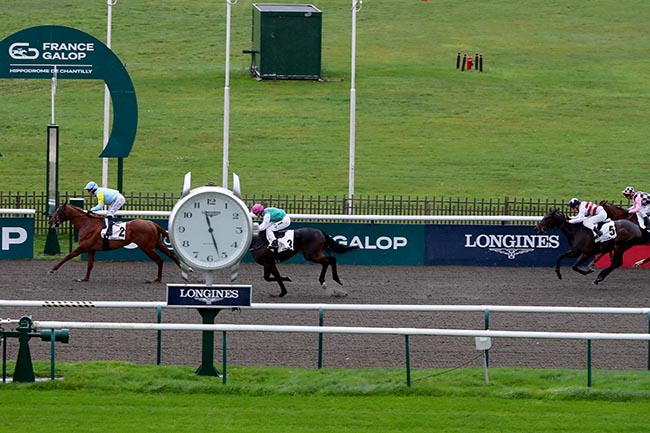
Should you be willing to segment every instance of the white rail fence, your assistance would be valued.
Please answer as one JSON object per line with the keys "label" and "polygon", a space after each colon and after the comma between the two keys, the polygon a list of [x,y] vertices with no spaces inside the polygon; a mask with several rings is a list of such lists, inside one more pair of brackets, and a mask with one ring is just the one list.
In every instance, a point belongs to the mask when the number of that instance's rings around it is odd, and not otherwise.
{"label": "white rail fence", "polygon": [[22,215],[35,215],[36,211],[32,209],[6,209],[0,208],[0,214]]}
{"label": "white rail fence", "polygon": [[[320,214],[319,214],[288,214],[293,220],[318,221],[328,220],[337,221],[344,221],[391,222],[399,221],[414,222],[441,221],[464,221],[473,222],[482,221],[505,222],[537,222],[542,219],[542,216],[479,216],[447,215],[417,216],[363,215]],[[171,212],[167,211],[120,210],[116,212],[116,216],[157,217],[168,218]],[[31,209],[0,209],[0,214],[34,215],[36,211]],[[97,214],[102,215],[107,211],[98,211]]]}
{"label": "white rail fence", "polygon": [[[151,330],[159,333],[158,343],[159,363],[160,357],[161,331],[187,330],[223,333],[223,380],[225,384],[227,367],[227,351],[226,336],[228,332],[258,332],[313,333],[319,334],[319,369],[322,365],[322,335],[327,334],[362,334],[401,335],[405,337],[405,348],[407,384],[411,382],[409,346],[409,337],[418,335],[457,337],[497,338],[559,339],[588,340],[588,386],[591,386],[592,369],[591,364],[591,340],[623,340],[650,341],[650,308],[577,307],[539,306],[461,305],[402,305],[380,304],[294,304],[252,303],[250,309],[257,310],[313,310],[319,312],[319,326],[201,324],[162,323],[162,309],[167,308],[166,302],[81,301],[46,301],[0,300],[0,307],[90,308],[155,308],[158,313],[158,323],[88,322],[34,320],[34,327],[43,330],[53,330],[65,328],[77,329]],[[491,312],[570,314],[602,314],[645,315],[648,320],[648,333],[590,332],[502,331],[489,329],[489,316]],[[388,311],[411,312],[480,312],[485,315],[485,330],[460,329],[367,327],[323,326],[324,311]],[[650,369],[650,344],[648,350],[648,369]],[[486,379],[487,377],[487,350],[485,356]]]}

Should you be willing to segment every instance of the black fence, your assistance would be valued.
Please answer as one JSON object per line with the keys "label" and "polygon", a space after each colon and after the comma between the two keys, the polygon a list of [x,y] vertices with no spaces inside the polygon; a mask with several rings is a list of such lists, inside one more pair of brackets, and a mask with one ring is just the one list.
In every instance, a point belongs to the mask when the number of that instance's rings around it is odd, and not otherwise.
{"label": "black fence", "polygon": [[[359,196],[354,198],[330,196],[253,196],[242,197],[249,207],[258,202],[268,206],[281,207],[289,213],[299,214],[368,215],[427,216],[461,215],[472,216],[541,216],[553,207],[568,211],[566,200],[509,198],[490,199],[439,197],[381,196],[367,197]],[[47,198],[45,192],[20,193],[0,192],[0,209],[36,209],[35,222],[36,235],[43,235],[47,233]],[[155,193],[134,193],[125,195],[126,203],[122,210],[137,211],[170,211],[179,198],[179,194]],[[60,203],[83,197],[89,209],[91,197],[66,192],[60,194]],[[628,203],[612,202],[625,207]]]}

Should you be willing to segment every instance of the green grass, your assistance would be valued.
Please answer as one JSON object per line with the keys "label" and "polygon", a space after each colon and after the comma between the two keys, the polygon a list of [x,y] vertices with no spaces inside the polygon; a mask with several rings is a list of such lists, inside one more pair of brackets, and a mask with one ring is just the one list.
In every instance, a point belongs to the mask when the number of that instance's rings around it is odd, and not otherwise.
{"label": "green grass", "polygon": [[[357,111],[355,195],[439,196],[493,198],[509,197],[566,199],[575,195],[591,199],[620,199],[620,190],[629,183],[643,190],[650,164],[642,155],[649,132],[650,93],[646,81],[650,60],[641,47],[650,45],[643,0],[613,1],[456,1],[367,0],[357,18]],[[225,5],[206,0],[176,0],[172,2],[132,1],[118,3],[113,10],[113,50],[125,64],[134,82],[139,103],[139,130],[131,156],[125,161],[124,190],[136,192],[179,192],[185,171],[193,171],[194,185],[222,181]],[[240,51],[251,46],[251,0],[241,0],[232,7],[230,169],[240,175],[245,195],[346,195],[348,190],[349,114],[351,17],[349,0],[315,1],[323,11],[323,69],[326,82],[256,81],[248,76],[249,57]],[[0,166],[3,174],[2,191],[32,191],[45,189],[45,126],[49,123],[50,85],[48,80],[0,80]],[[60,189],[79,192],[86,180],[101,178],[103,84],[98,82],[60,80],[57,98],[57,122],[61,126]],[[1,38],[32,25],[49,24],[70,25],[104,40],[106,33],[106,4],[79,0],[5,0],[0,18]],[[484,53],[485,73],[461,73],[455,70],[456,52]],[[109,185],[116,185],[116,163],[111,161]]]}
{"label": "green grass", "polygon": [[[414,370],[412,387],[406,387],[403,369],[340,370],[334,369],[315,370],[283,368],[229,367],[227,385],[215,378],[195,376],[192,368],[173,366],[147,366],[116,362],[59,363],[57,374],[64,376],[63,380],[23,384],[19,383],[0,385],[4,416],[0,431],[18,431],[26,427],[35,432],[112,432],[141,431],[170,432],[218,430],[232,432],[376,432],[423,431],[472,432],[488,431],[583,432],[645,432],[650,401],[650,378],[645,371],[618,372],[597,370],[594,374],[594,387],[587,389],[583,370],[490,369],[490,385],[484,383],[482,369],[442,370]],[[49,363],[36,362],[36,375],[49,376]]]}

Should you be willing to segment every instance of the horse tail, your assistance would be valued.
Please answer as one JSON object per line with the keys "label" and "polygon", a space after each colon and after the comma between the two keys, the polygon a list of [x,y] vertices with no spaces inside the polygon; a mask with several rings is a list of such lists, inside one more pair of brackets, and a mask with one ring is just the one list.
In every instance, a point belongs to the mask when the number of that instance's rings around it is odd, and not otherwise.
{"label": "horse tail", "polygon": [[352,250],[358,249],[358,246],[351,246],[340,243],[331,236],[324,232],[323,233],[326,239],[325,250],[329,256],[332,253],[339,254],[343,254],[348,252]]}
{"label": "horse tail", "polygon": [[155,223],[154,224],[155,226],[158,234],[163,240],[165,239],[169,240],[169,236],[168,232],[164,228],[159,225]]}

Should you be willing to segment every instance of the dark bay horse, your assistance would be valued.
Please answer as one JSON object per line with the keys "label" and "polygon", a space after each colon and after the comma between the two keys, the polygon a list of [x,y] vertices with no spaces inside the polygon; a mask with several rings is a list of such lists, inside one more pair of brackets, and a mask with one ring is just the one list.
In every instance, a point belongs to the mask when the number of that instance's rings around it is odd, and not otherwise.
{"label": "dark bay horse", "polygon": [[566,235],[571,249],[557,257],[555,271],[559,279],[561,279],[560,264],[564,257],[578,257],[572,268],[576,271],[584,275],[591,273],[594,269],[583,269],[579,267],[592,255],[613,252],[610,266],[601,271],[594,282],[595,285],[602,281],[616,268],[622,265],[624,252],[635,245],[643,244],[647,239],[637,225],[628,220],[615,220],[617,235],[615,239],[601,243],[594,242],[593,233],[582,224],[570,224],[567,217],[556,209],[549,211],[535,227],[536,233],[541,233],[553,228],[558,228]]}
{"label": "dark bay horse", "polygon": [[90,274],[94,264],[95,251],[112,250],[133,243],[137,244],[143,252],[157,264],[158,268],[157,278],[152,282],[161,282],[163,266],[163,259],[158,256],[154,249],[159,250],[174,261],[180,268],[180,262],[170,250],[163,244],[163,238],[168,238],[168,232],[152,221],[140,219],[130,220],[126,224],[125,240],[109,240],[105,249],[104,240],[100,233],[103,225],[103,217],[87,213],[82,209],[64,202],[49,220],[50,226],[54,228],[66,221],[70,221],[79,234],[79,246],[54,266],[50,272],[55,272],[66,262],[84,252],[88,252],[87,269],[85,277],[76,281],[89,281]]}
{"label": "dark bay horse", "polygon": [[[276,263],[286,261],[300,252],[307,261],[321,264],[322,268],[318,279],[323,289],[327,289],[325,277],[328,267],[332,267],[332,275],[335,282],[342,286],[342,283],[338,275],[336,259],[331,253],[342,254],[357,248],[356,246],[348,246],[337,242],[332,237],[320,230],[312,228],[302,228],[294,230],[293,249],[275,253],[268,248],[268,242],[264,230],[253,241],[250,248],[255,261],[264,267],[264,280],[269,281],[276,281],[279,285],[281,290],[279,297],[285,296],[287,292],[284,282],[292,280],[288,277],[282,277],[277,268]],[[335,291],[331,294],[338,296],[347,296],[347,292]]]}

